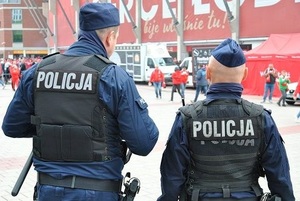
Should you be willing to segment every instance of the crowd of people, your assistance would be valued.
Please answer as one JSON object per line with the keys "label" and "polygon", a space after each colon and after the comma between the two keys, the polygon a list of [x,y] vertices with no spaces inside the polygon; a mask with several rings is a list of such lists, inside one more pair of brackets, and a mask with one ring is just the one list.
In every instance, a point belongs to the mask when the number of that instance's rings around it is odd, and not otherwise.
{"label": "crowd of people", "polygon": [[[280,91],[281,95],[276,103],[280,107],[286,107],[286,100],[287,94],[289,90],[289,85],[291,82],[290,78],[290,74],[285,70],[284,69],[280,71],[275,68],[274,64],[270,63],[266,69],[264,71],[263,75],[261,76],[265,78],[264,92],[263,95],[263,99],[261,103],[265,103],[267,99],[269,103],[272,103],[272,100],[274,92],[276,85]],[[300,95],[299,92],[299,80],[297,86],[292,95],[296,102],[298,96]],[[296,122],[300,122],[300,111],[296,116]]]}
{"label": "crowd of people", "polygon": [[[185,100],[185,91],[188,80],[188,76],[193,72],[189,72],[185,66],[180,67],[176,66],[172,75],[172,80],[171,97],[170,101],[173,101],[175,91],[179,94],[181,99]],[[200,93],[206,95],[207,90],[209,85],[209,82],[206,77],[206,65],[200,65],[199,63],[199,66],[195,74],[195,85],[196,89],[195,96],[194,100],[191,100],[191,102],[196,102]],[[166,88],[166,85],[164,75],[160,68],[156,66],[150,77],[149,84],[149,86],[153,85],[155,90],[155,94],[157,99],[161,99],[162,95],[162,87]]]}
{"label": "crowd of people", "polygon": [[275,88],[277,83],[278,88],[281,92],[281,96],[277,102],[278,107],[279,106],[286,106],[286,98],[288,89],[288,85],[290,82],[290,76],[286,70],[277,71],[272,63],[270,63],[263,73],[263,77],[265,78],[265,83],[264,87],[263,100],[261,103],[265,103],[268,98],[268,103],[272,103],[272,100]]}
{"label": "crowd of people", "polygon": [[20,79],[22,75],[22,72],[28,69],[36,63],[38,63],[41,59],[40,57],[32,58],[28,58],[25,57],[21,58],[13,58],[15,59],[7,58],[5,59],[1,58],[0,78],[0,83],[2,86],[4,90],[6,86],[10,81],[12,90],[15,91],[17,88],[19,84]]}

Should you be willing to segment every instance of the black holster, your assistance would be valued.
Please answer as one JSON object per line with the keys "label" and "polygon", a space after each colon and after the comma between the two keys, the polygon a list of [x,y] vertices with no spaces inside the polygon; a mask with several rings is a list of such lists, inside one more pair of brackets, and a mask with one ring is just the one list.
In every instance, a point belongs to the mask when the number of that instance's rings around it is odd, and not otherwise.
{"label": "black holster", "polygon": [[134,177],[130,178],[130,172],[126,173],[125,179],[128,178],[128,179],[126,182],[124,179],[124,185],[125,187],[123,195],[121,201],[133,201],[137,193],[139,192],[140,188],[140,181],[139,179]]}
{"label": "black holster", "polygon": [[264,193],[261,198],[260,201],[281,201],[282,200],[280,196],[279,198],[279,196],[275,194],[276,195],[271,195],[271,193]]}

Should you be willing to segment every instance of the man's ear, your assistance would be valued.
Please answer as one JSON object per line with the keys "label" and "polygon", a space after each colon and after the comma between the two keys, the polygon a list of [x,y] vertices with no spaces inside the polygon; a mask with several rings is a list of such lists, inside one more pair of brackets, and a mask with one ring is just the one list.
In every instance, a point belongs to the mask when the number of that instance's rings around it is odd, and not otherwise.
{"label": "man's ear", "polygon": [[248,67],[245,67],[243,76],[242,81],[246,79],[248,75]]}
{"label": "man's ear", "polygon": [[106,37],[106,38],[105,42],[107,47],[109,47],[111,45],[112,41],[112,36],[111,32],[107,34]]}

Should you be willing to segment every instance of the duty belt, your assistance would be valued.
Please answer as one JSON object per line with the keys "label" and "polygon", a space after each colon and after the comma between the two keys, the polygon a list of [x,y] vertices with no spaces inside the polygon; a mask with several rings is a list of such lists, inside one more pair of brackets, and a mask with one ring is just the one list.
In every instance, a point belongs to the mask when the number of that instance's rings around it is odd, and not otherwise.
{"label": "duty belt", "polygon": [[257,201],[260,199],[256,197],[252,197],[254,198],[242,198],[238,199],[230,198],[199,198],[199,201],[238,201],[236,200],[243,201]]}
{"label": "duty belt", "polygon": [[44,173],[38,173],[38,183],[42,185],[46,185],[64,187],[68,188],[81,189],[94,190],[98,191],[119,192],[121,191],[122,183],[121,179],[120,181],[106,180],[94,179],[90,178],[75,176],[71,176],[65,177],[61,179],[56,179]]}

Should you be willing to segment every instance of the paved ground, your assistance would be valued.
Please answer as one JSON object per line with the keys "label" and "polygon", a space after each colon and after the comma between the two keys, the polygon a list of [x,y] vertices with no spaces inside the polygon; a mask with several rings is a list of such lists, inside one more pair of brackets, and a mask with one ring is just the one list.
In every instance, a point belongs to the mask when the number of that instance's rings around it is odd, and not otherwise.
{"label": "paved ground", "polygon": [[[132,176],[137,177],[141,180],[141,190],[135,200],[138,201],[154,201],[160,194],[160,176],[159,169],[161,157],[171,127],[177,110],[181,105],[181,101],[178,94],[174,94],[174,101],[170,103],[170,86],[163,90],[163,95],[162,99],[156,99],[154,93],[154,89],[146,85],[138,85],[139,92],[149,105],[149,113],[156,123],[160,131],[159,139],[153,151],[146,157],[141,157],[133,155],[131,160],[126,166],[124,170],[124,174],[129,170]],[[14,139],[4,136],[2,130],[0,130],[0,200],[17,200],[28,201],[32,200],[33,187],[36,180],[36,174],[32,167],[17,197],[11,197],[11,191],[24,165],[31,150],[31,139]],[[300,201],[300,160],[298,151],[300,144],[300,123],[295,122],[296,113],[300,110],[300,106],[295,106],[279,107],[275,104],[264,104],[265,107],[273,111],[272,115],[275,120],[285,142],[286,148],[290,162],[291,169],[291,173],[296,199]],[[2,125],[3,116],[10,101],[14,93],[7,84],[6,90],[0,90],[0,124]],[[186,103],[194,98],[194,90],[190,89],[186,91]],[[261,97],[255,96],[243,96],[247,99],[257,103],[261,102]],[[260,182],[265,190],[267,190],[266,180],[261,179]],[[203,94],[198,98],[203,100]],[[274,103],[278,99],[275,98]]]}

